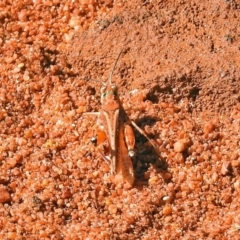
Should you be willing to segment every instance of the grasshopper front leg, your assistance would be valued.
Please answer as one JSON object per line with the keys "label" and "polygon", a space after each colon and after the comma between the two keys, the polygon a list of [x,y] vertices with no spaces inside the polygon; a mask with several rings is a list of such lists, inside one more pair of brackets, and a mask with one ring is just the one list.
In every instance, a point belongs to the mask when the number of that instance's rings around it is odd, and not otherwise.
{"label": "grasshopper front leg", "polygon": [[[96,144],[98,152],[105,161],[109,163],[110,160],[102,153],[100,149],[100,145],[105,141],[107,137],[105,132],[100,129],[98,129],[96,133],[97,134],[94,134],[91,138],[91,142],[95,144]],[[99,120],[99,117],[101,113],[99,112],[85,112],[87,113],[83,113],[82,116],[84,116],[89,115],[98,117],[98,118],[97,122],[98,126],[102,124],[101,123]]]}

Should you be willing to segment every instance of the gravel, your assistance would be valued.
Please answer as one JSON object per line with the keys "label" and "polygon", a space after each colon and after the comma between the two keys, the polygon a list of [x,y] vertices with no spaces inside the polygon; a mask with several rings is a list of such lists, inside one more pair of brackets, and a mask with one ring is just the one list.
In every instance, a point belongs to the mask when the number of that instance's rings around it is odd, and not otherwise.
{"label": "gravel", "polygon": [[[239,68],[238,64],[239,52],[239,5],[234,1],[215,3],[194,1],[190,3],[170,1],[165,2],[143,1],[57,1],[25,0],[21,1],[1,1],[0,6],[0,142],[0,239],[145,239],[239,239],[240,219],[239,185],[240,181],[240,141]],[[100,84],[89,79],[106,80],[120,48],[125,48],[114,73],[113,81],[118,84],[122,103],[127,113],[149,136],[156,144],[157,150],[139,133],[135,130],[136,140],[134,167],[136,179],[132,189],[117,175],[109,175],[110,165],[103,160],[90,140],[97,127],[96,116],[83,116],[83,112],[96,111],[100,108]]]}

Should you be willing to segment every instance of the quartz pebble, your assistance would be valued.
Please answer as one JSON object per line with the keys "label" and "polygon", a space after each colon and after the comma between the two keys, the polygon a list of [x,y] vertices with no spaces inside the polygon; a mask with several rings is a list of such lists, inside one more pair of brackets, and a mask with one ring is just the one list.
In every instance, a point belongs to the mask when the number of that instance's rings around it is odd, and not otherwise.
{"label": "quartz pebble", "polygon": [[178,141],[174,144],[174,151],[178,153],[180,153],[184,151],[185,149],[186,151],[187,146],[186,142],[185,142],[182,140]]}
{"label": "quartz pebble", "polygon": [[224,161],[226,162],[223,162],[221,169],[222,176],[223,175],[225,175],[229,173],[230,172],[230,168],[231,166],[230,162]]}

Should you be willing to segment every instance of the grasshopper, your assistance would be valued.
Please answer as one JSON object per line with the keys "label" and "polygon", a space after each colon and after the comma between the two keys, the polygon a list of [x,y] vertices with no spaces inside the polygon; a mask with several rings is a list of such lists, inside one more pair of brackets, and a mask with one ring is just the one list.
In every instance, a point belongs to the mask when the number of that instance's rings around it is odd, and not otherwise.
{"label": "grasshopper", "polygon": [[[123,178],[132,186],[134,182],[134,171],[132,162],[131,158],[134,157],[135,153],[134,151],[135,139],[134,133],[131,125],[135,127],[139,132],[145,136],[155,149],[156,148],[154,144],[144,132],[128,117],[120,102],[117,85],[112,83],[112,75],[114,71],[116,65],[123,50],[121,50],[116,59],[109,76],[107,84],[99,80],[94,80],[102,83],[101,94],[101,108],[99,112],[89,112],[84,114],[98,115],[98,122],[97,122],[100,127],[100,131],[97,137],[97,142],[103,141],[98,139],[104,139],[103,134],[107,137],[109,143],[110,153],[110,168],[111,174],[121,173]],[[109,160],[100,150],[99,153],[103,159],[109,162]]]}

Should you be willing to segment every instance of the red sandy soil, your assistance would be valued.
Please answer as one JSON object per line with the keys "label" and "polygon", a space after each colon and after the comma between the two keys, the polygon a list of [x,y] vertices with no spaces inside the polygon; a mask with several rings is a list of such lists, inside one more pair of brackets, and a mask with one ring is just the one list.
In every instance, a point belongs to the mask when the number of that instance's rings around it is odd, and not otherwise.
{"label": "red sandy soil", "polygon": [[[0,239],[55,239],[73,240],[80,239],[160,239],[164,240],[177,239],[240,239],[240,135],[240,90],[240,4],[235,0],[209,1],[150,1],[96,1],[23,0],[19,1],[2,0],[0,4],[0,142]],[[135,131],[136,141],[134,165],[136,180],[131,189],[115,175],[109,175],[110,165],[102,159],[90,139],[97,126],[97,119],[93,116],[83,116],[84,112],[100,110],[100,83],[88,79],[96,79],[106,82],[116,58],[121,49],[122,53],[111,80],[118,85],[120,98],[129,118],[135,121],[155,143],[157,150],[153,148],[141,134]]]}

